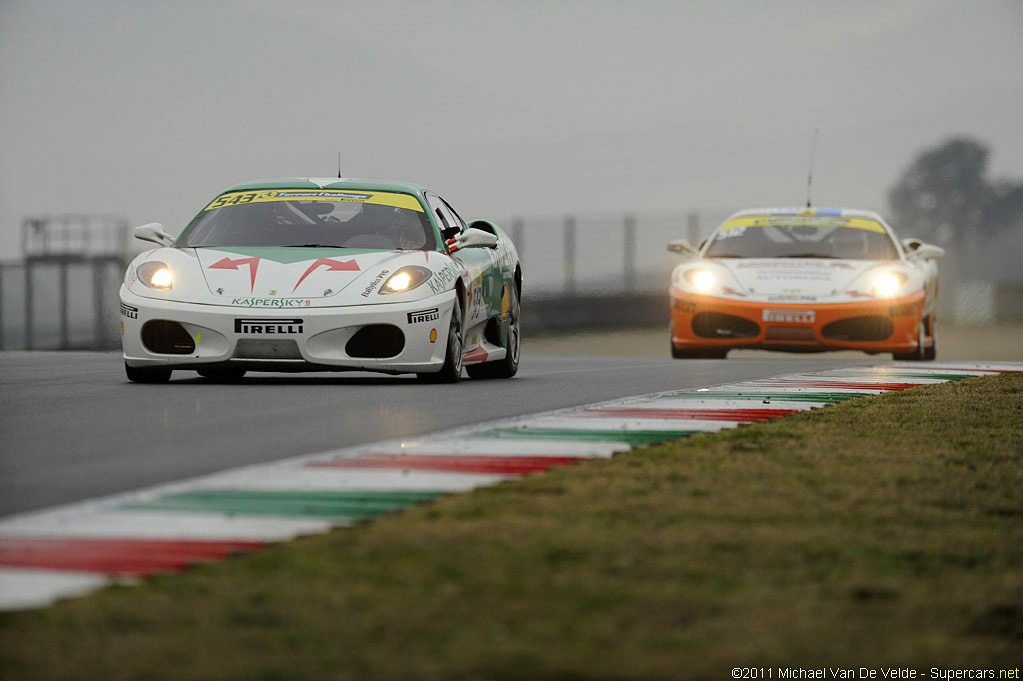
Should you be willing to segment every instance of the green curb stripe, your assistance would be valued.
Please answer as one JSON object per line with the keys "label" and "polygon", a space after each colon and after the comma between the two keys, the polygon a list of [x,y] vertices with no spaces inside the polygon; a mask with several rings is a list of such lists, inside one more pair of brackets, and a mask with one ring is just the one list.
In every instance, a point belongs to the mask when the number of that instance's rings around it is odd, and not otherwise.
{"label": "green curb stripe", "polygon": [[133,509],[238,515],[358,519],[379,515],[442,496],[444,492],[365,492],[231,490],[202,489],[167,495],[152,500],[125,504],[122,508]]}
{"label": "green curb stripe", "polygon": [[597,442],[616,441],[634,445],[653,444],[669,440],[684,438],[703,431],[689,430],[626,430],[622,429],[602,430],[589,430],[562,428],[526,428],[498,429],[473,433],[473,437],[539,440],[561,440]]}
{"label": "green curb stripe", "polygon": [[[962,374],[950,373],[946,374],[932,373],[913,373],[895,371],[882,374],[870,374],[869,378],[880,379],[915,378],[928,379],[939,379],[947,381],[957,381],[978,376],[971,374]],[[844,377],[859,376],[858,374],[837,374]]]}
{"label": "green curb stripe", "polygon": [[841,393],[825,392],[715,392],[680,391],[657,395],[654,399],[670,399],[685,398],[709,400],[739,400],[760,401],[769,400],[799,402],[835,403],[863,396],[872,396],[874,393],[864,392],[845,392]]}

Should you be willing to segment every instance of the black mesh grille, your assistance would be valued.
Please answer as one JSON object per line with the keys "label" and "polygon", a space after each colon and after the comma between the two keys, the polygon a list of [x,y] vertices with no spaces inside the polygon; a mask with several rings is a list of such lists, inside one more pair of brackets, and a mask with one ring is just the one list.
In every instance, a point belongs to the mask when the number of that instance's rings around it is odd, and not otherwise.
{"label": "black mesh grille", "polygon": [[827,324],[822,331],[823,336],[831,340],[848,341],[878,341],[888,339],[891,335],[894,328],[889,318],[878,315],[871,315],[843,319]]}
{"label": "black mesh grille", "polygon": [[378,324],[363,327],[346,343],[346,352],[350,357],[367,358],[382,358],[393,357],[401,353],[405,344],[404,335],[398,327],[391,325]]}
{"label": "black mesh grille", "polygon": [[193,339],[183,326],[177,322],[164,320],[150,320],[143,325],[141,336],[143,344],[150,352],[161,354],[185,355],[194,353],[195,347]]}
{"label": "black mesh grille", "polygon": [[754,338],[759,334],[759,324],[738,316],[713,312],[700,312],[693,317],[692,326],[695,335],[706,338],[727,338],[731,339]]}

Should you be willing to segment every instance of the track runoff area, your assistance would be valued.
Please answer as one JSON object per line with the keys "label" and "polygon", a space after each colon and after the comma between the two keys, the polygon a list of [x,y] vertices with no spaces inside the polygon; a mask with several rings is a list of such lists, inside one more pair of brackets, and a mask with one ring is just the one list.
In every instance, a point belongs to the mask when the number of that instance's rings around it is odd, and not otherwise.
{"label": "track runoff area", "polygon": [[0,521],[0,610],[18,610],[44,606],[59,599],[83,594],[112,582],[131,582],[150,575],[180,571],[192,564],[220,560],[232,554],[254,551],[267,544],[345,526],[437,498],[591,458],[610,457],[633,448],[772,419],[849,400],[936,383],[1022,371],[1023,364],[959,363],[926,365],[906,364],[845,368],[643,395],[476,425],[408,440],[388,441],[235,469],[189,480],[13,516]]}

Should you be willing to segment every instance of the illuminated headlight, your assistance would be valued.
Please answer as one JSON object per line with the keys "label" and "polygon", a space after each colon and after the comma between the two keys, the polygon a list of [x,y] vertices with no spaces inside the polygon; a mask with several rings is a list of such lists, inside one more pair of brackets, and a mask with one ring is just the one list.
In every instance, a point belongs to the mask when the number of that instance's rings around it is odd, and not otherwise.
{"label": "illuminated headlight", "polygon": [[174,277],[172,270],[165,263],[153,261],[155,262],[147,262],[139,266],[136,271],[139,281],[149,288],[160,289],[172,289]]}
{"label": "illuminated headlight", "polygon": [[401,268],[389,277],[381,287],[378,293],[382,294],[403,293],[411,290],[426,282],[432,275],[432,271],[428,268],[417,266],[407,266]]}
{"label": "illuminated headlight", "polygon": [[716,285],[717,279],[715,275],[707,270],[694,269],[686,272],[684,276],[686,281],[698,292],[708,292]]}
{"label": "illuminated headlight", "polygon": [[871,292],[875,297],[884,298],[890,298],[896,295],[906,282],[907,278],[904,274],[893,272],[883,272],[873,276]]}

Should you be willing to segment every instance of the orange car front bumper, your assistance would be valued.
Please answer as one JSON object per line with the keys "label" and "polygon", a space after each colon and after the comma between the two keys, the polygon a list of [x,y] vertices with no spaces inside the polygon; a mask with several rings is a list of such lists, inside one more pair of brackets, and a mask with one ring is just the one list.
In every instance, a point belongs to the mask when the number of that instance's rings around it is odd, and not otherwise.
{"label": "orange car front bumper", "polygon": [[757,348],[807,352],[850,349],[872,352],[907,352],[917,347],[920,323],[924,313],[924,295],[922,291],[898,298],[886,300],[871,299],[859,302],[797,304],[745,301],[690,294],[671,287],[672,344],[678,349],[717,348]]}

